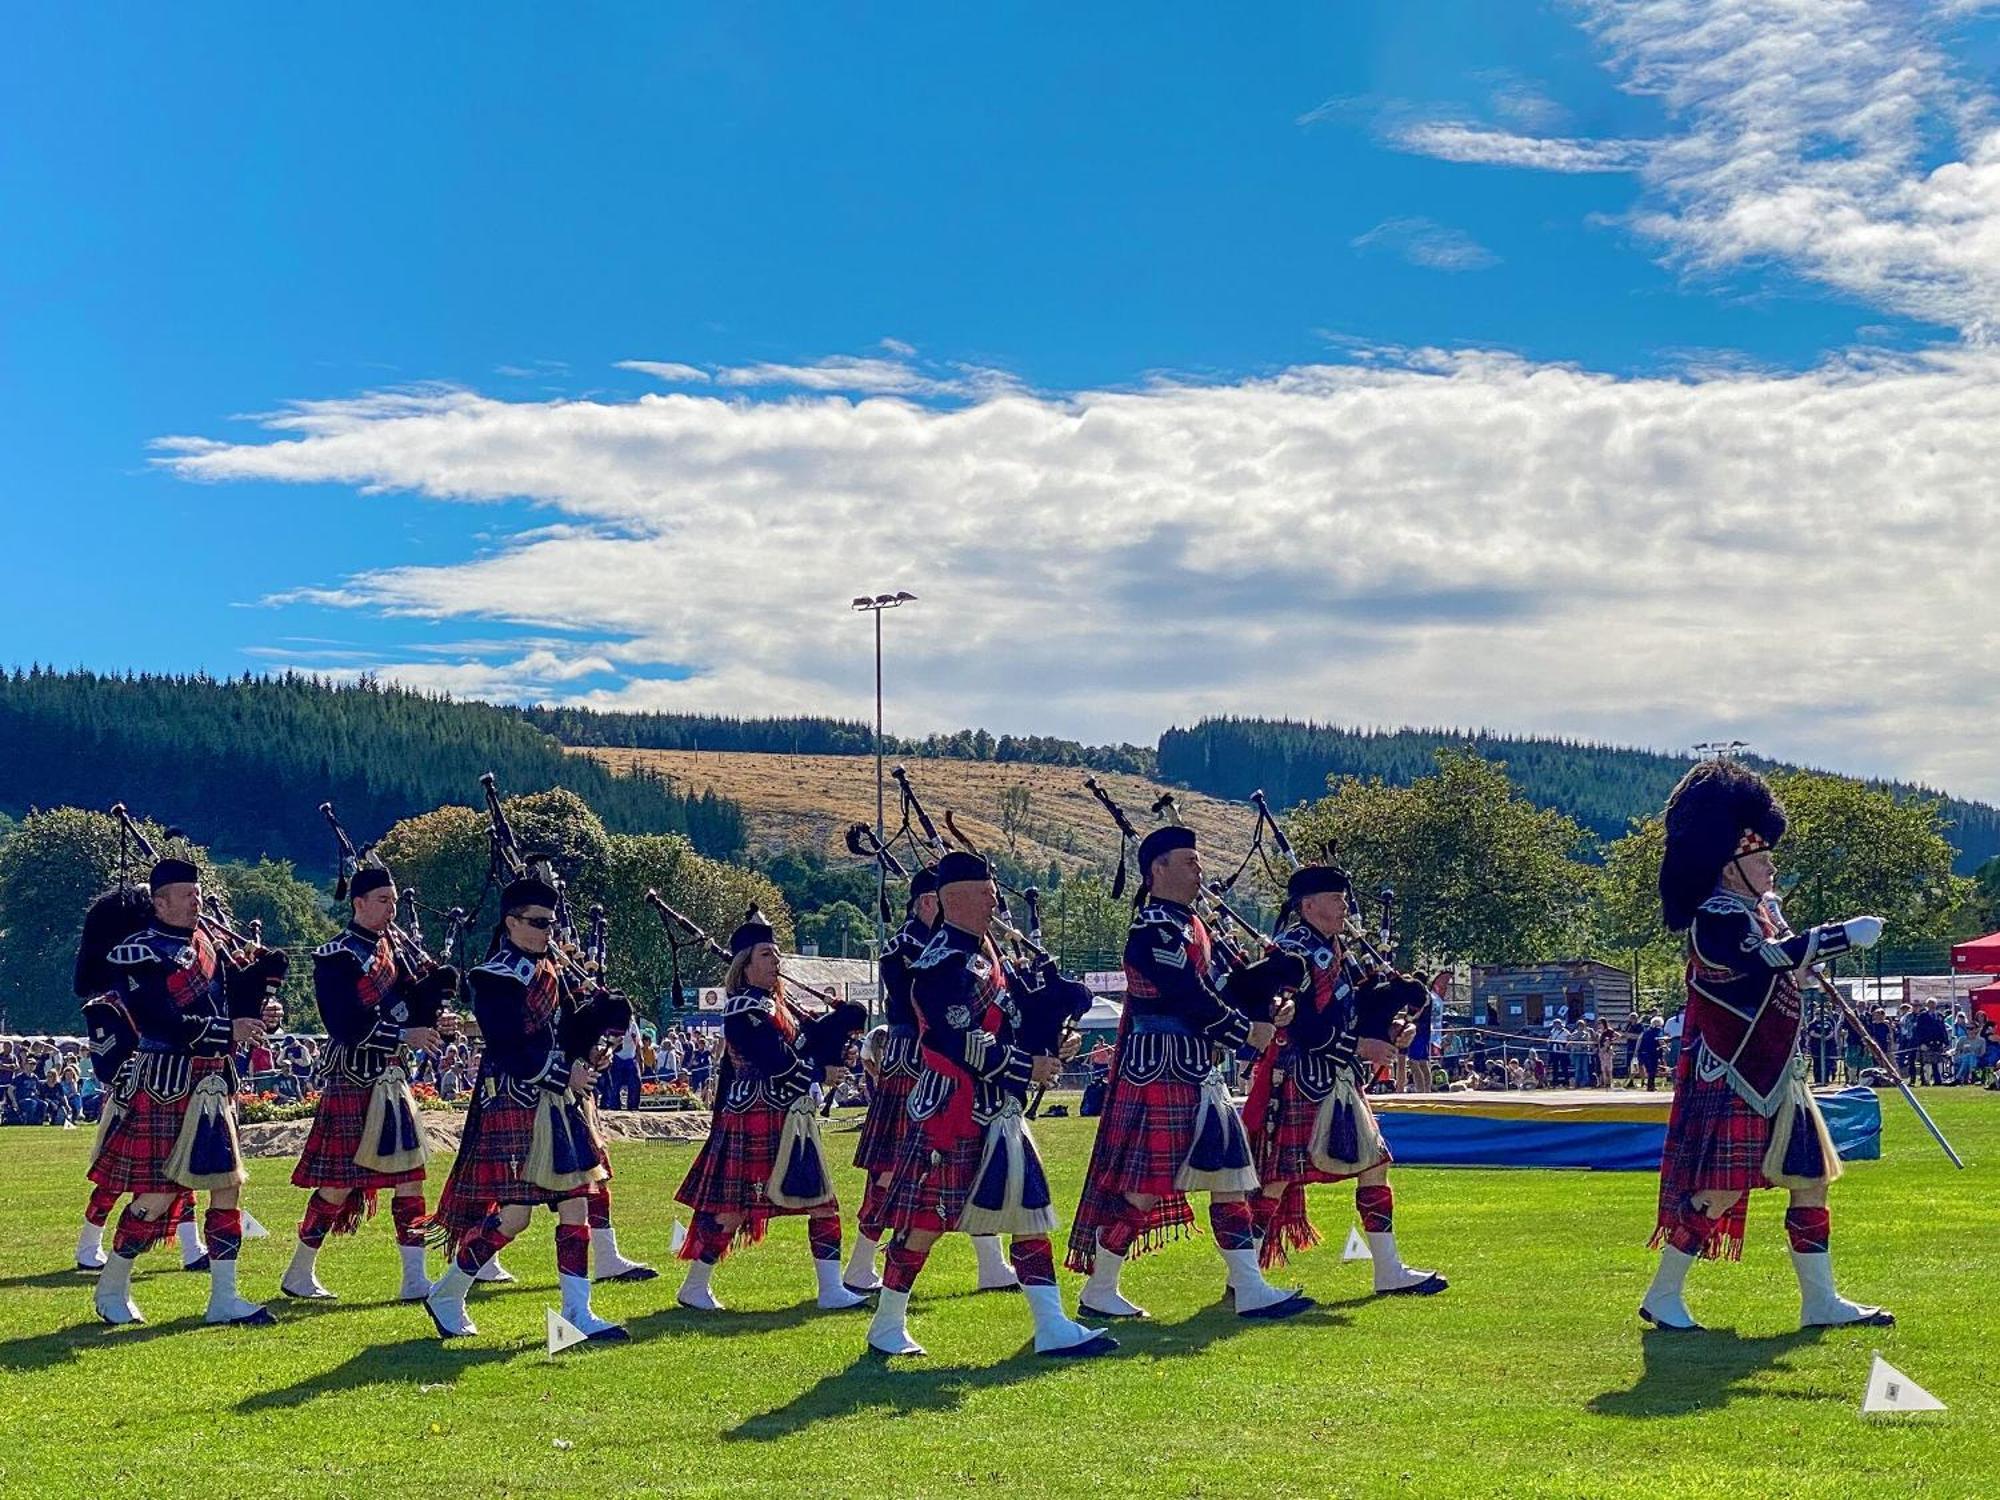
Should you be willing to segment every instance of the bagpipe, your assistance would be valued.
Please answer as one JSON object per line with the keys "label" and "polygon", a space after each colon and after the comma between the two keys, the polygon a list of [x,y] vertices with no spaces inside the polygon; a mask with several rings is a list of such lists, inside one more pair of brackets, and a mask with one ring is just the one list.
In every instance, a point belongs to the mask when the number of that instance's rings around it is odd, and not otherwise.
{"label": "bagpipe", "polygon": [[[289,971],[289,956],[281,949],[264,948],[259,937],[237,931],[229,922],[219,896],[212,892],[206,894],[196,918],[199,929],[206,933],[221,958],[226,1005],[230,1019],[263,1020],[266,1003],[275,1003],[275,996]],[[109,811],[119,824],[121,839],[121,890],[129,888],[125,879],[127,841],[150,864],[159,861],[158,849],[122,803],[115,803]],[[138,892],[146,901],[144,920],[125,935],[130,937],[153,923],[151,894]],[[94,911],[118,893],[108,892],[92,905]],[[84,955],[80,950],[78,979],[81,983]],[[124,899],[135,913],[137,904],[128,897]],[[109,947],[96,957],[101,960],[108,955]],[[86,913],[86,932],[90,926],[90,914]]]}
{"label": "bagpipe", "polygon": [[602,906],[592,906],[588,947],[581,952],[565,883],[549,856],[530,858],[521,848],[503,806],[493,772],[480,776],[489,820],[489,886],[532,876],[556,891],[555,923],[546,952],[557,970],[559,998],[555,1027],[558,1045],[566,1057],[583,1061],[600,1070],[607,1060],[605,1038],[627,1031],[635,1014],[627,996],[610,988],[603,980],[608,954],[607,922]]}
{"label": "bagpipe", "polygon": [[[1059,1056],[1093,1001],[1088,989],[1068,974],[1044,945],[1038,888],[1015,888],[995,875],[996,904],[987,935],[1007,974],[1010,992],[1022,1017],[1018,1043],[1032,1055]],[[849,831],[849,848],[865,857],[872,854],[900,876],[904,873],[890,849],[897,837],[907,836],[920,861],[933,862],[952,850],[952,844],[940,835],[903,765],[892,769],[901,794],[902,822],[897,834],[870,849],[864,824]],[[984,852],[960,827],[953,810],[945,810],[945,826],[960,849],[984,859]],[[1027,911],[1027,930],[1016,924],[1008,898],[1009,891],[1020,897]],[[1033,1116],[1046,1089],[1037,1091],[1027,1112]]]}
{"label": "bagpipe", "polygon": [[[1393,1006],[1390,1035],[1400,1046],[1412,1028],[1411,1021],[1430,1001],[1429,989],[1412,975],[1396,968],[1386,951],[1393,953],[1393,910],[1397,893],[1386,883],[1377,889],[1379,947],[1366,931],[1357,912],[1350,907],[1342,934],[1344,963],[1356,992],[1378,990],[1382,999]],[[1269,808],[1264,792],[1259,788],[1250,795],[1259,819],[1258,838],[1268,829],[1272,843],[1288,873],[1298,871],[1303,864],[1286,832]],[[1289,902],[1277,920],[1280,927],[1289,911]]]}
{"label": "bagpipe", "polygon": [[[857,1001],[842,1000],[783,971],[779,973],[785,987],[778,1002],[784,1004],[800,1039],[799,1052],[821,1069],[845,1067],[848,1046],[867,1026],[867,1008]],[[670,904],[655,888],[645,892],[645,900],[655,910],[668,934],[671,953],[690,946],[727,963],[731,958],[729,951],[698,923]],[[800,1005],[791,997],[795,989],[817,1000],[823,1008],[814,1012]],[[754,905],[745,915],[745,920],[765,920]],[[676,958],[674,986],[677,1006],[679,1002],[678,962]],[[822,1106],[822,1114],[830,1112],[832,1097],[830,1090]]]}
{"label": "bagpipe", "polygon": [[[415,888],[398,889],[398,907],[407,911],[409,926],[393,919],[385,930],[398,968],[408,981],[400,989],[410,1027],[436,1030],[449,1035],[457,1035],[451,1003],[458,994],[460,976],[456,968],[435,958],[424,946]],[[387,869],[372,843],[358,848],[340,821],[330,800],[321,802],[318,809],[335,837],[340,857],[333,898],[338,902],[347,899],[355,875],[363,868]],[[465,913],[455,906],[448,915],[447,954],[464,926]]]}
{"label": "bagpipe", "polygon": [[[1227,882],[1207,881],[1198,894],[1192,907],[1210,933],[1225,972],[1215,986],[1229,1004],[1255,1022],[1273,1022],[1279,1006],[1305,983],[1303,963],[1276,947],[1272,940],[1228,901],[1227,894],[1237,876]],[[1127,813],[1093,775],[1083,783],[1117,826],[1121,839],[1118,871],[1113,884],[1113,897],[1122,894],[1129,857],[1142,839]],[[1157,817],[1177,825],[1182,822],[1174,794],[1170,790],[1157,797],[1151,809]],[[1143,892],[1146,871],[1139,874]]]}

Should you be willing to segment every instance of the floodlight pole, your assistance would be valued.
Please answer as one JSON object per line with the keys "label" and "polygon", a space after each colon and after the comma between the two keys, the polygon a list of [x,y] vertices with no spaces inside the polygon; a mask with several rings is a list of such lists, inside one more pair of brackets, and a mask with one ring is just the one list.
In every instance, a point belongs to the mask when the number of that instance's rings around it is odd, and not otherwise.
{"label": "floodlight pole", "polygon": [[[855,597],[851,603],[851,610],[871,613],[874,619],[875,715],[874,740],[877,813],[875,823],[877,848],[886,848],[884,741],[882,612],[918,600],[914,594],[900,591],[894,594]],[[878,998],[886,1002],[882,987],[881,966],[887,938],[885,917],[887,870],[886,862],[878,859],[878,897],[875,905],[876,943],[876,981]]]}

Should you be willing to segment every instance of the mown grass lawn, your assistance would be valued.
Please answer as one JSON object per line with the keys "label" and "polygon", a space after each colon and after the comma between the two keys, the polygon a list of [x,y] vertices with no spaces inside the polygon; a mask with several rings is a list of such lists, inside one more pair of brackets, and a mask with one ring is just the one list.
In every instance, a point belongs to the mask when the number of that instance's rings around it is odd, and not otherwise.
{"label": "mown grass lawn", "polygon": [[[1398,1229],[1409,1258],[1447,1271],[1453,1288],[1433,1300],[1372,1300],[1365,1265],[1340,1263],[1352,1192],[1320,1189],[1317,1216],[1332,1243],[1293,1265],[1322,1307],[1287,1324],[1242,1323],[1219,1305],[1220,1263],[1207,1240],[1180,1242],[1129,1271],[1126,1286],[1155,1318],[1121,1328],[1121,1355],[1076,1366],[1033,1358],[1018,1298],[969,1295],[970,1252],[947,1241],[920,1282],[911,1325],[932,1356],[886,1369],[861,1353],[865,1313],[816,1313],[802,1225],[788,1222],[717,1276],[732,1313],[708,1317],[674,1309],[668,1205],[691,1148],[630,1145],[615,1155],[623,1247],[667,1269],[660,1281],[599,1288],[599,1310],[629,1321],[634,1342],[545,1356],[542,1309],[555,1303],[551,1228],[546,1214],[506,1254],[521,1283],[474,1294],[480,1337],[440,1346],[421,1309],[399,1305],[387,1213],[322,1256],[322,1276],[344,1299],[317,1310],[277,1304],[278,1329],[209,1329],[198,1322],[206,1283],[157,1252],[135,1282],[149,1325],[112,1332],[91,1318],[88,1279],[67,1270],[83,1196],[84,1132],[0,1131],[0,1495],[628,1495],[930,1495],[997,1488],[1019,1495],[2000,1495],[2000,1352],[1994,1290],[2000,1267],[2000,1096],[1935,1090],[1925,1098],[1973,1166],[1956,1174],[1893,1098],[1884,1161],[1858,1165],[1835,1190],[1834,1251],[1844,1289],[1894,1306],[1898,1328],[1800,1335],[1777,1194],[1759,1197],[1744,1263],[1696,1270],[1690,1302],[1718,1330],[1704,1337],[1642,1336],[1633,1313],[1647,1279],[1654,1179],[1639,1174],[1399,1170]],[[300,1203],[286,1162],[260,1161],[247,1201],[275,1235],[245,1246],[245,1289],[274,1296]],[[1857,1406],[1873,1348],[1950,1404],[1931,1418],[1863,1419]],[[1061,1198],[1073,1206],[1091,1122],[1052,1120],[1038,1128]]]}

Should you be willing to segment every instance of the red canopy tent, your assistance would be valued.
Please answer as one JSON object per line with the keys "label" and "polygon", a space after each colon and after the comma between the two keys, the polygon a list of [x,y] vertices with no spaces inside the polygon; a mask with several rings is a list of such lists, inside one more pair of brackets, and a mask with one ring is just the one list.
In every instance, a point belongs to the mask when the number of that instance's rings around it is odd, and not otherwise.
{"label": "red canopy tent", "polygon": [[1951,965],[1954,972],[2000,974],[2000,931],[1954,946],[1951,951]]}
{"label": "red canopy tent", "polygon": [[1992,1018],[2000,1026],[2000,982],[1972,992],[1968,997],[1975,1016],[1983,1014]]}

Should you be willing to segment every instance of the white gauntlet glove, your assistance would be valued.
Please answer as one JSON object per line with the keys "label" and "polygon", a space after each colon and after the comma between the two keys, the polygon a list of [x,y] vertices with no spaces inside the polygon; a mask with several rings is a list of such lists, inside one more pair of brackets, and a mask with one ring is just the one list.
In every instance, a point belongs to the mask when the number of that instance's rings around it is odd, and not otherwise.
{"label": "white gauntlet glove", "polygon": [[1878,942],[1884,927],[1884,919],[1873,915],[1865,915],[1845,920],[1840,924],[1850,948],[1863,949],[1871,947]]}

